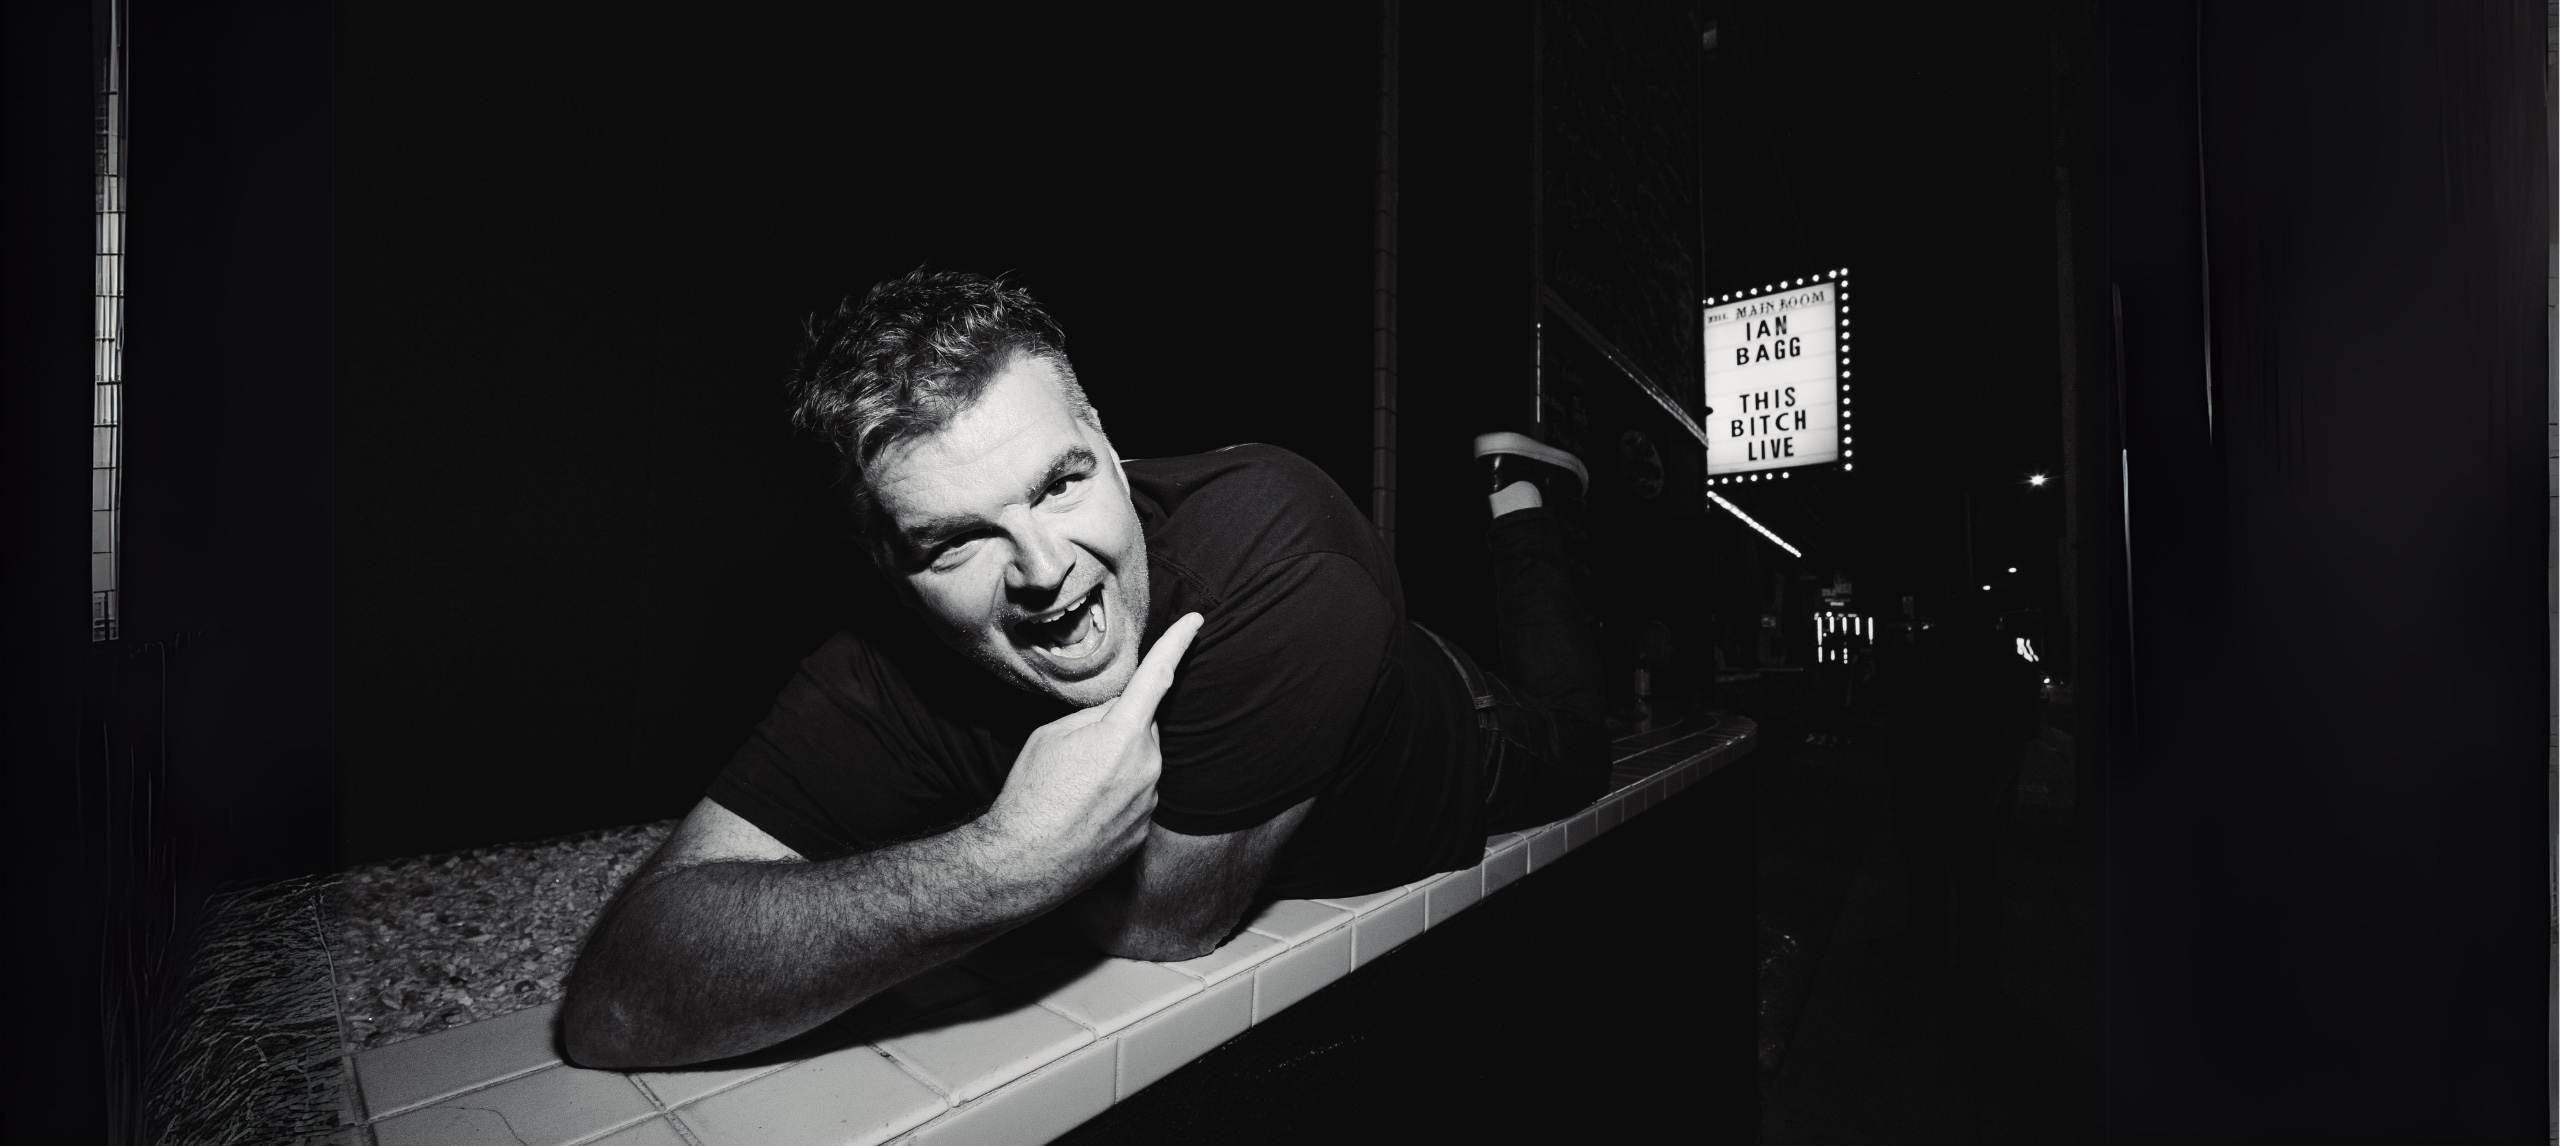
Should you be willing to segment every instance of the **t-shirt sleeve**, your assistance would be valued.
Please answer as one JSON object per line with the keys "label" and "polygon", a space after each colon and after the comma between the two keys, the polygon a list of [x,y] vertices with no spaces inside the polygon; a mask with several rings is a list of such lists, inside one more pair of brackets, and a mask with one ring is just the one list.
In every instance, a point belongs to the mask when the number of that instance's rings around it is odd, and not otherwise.
{"label": "t-shirt sleeve", "polygon": [[706,795],[812,861],[864,851],[916,835],[947,800],[927,775],[928,752],[895,711],[897,681],[885,679],[890,671],[850,636],[842,636],[810,656],[778,696],[771,710],[710,786]]}
{"label": "t-shirt sleeve", "polygon": [[1158,712],[1164,758],[1154,822],[1188,836],[1222,834],[1258,825],[1323,789],[1346,750],[1388,654],[1395,617],[1390,604],[1363,567],[1340,553],[1314,553],[1276,563],[1211,611]]}

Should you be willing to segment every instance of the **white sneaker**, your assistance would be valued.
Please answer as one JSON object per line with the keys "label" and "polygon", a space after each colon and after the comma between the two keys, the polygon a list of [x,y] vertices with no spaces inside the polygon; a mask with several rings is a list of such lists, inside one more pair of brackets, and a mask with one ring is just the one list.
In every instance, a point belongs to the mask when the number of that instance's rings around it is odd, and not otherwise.
{"label": "white sneaker", "polygon": [[[1478,435],[1473,441],[1473,456],[1479,459],[1495,457],[1496,484],[1503,484],[1503,479],[1510,476],[1499,460],[1504,457],[1516,457],[1570,474],[1578,485],[1570,494],[1579,495],[1589,489],[1589,472],[1580,460],[1570,453],[1537,441],[1525,435],[1511,432],[1494,432]],[[1516,467],[1527,472],[1517,474],[1517,480],[1539,481],[1536,467]]]}

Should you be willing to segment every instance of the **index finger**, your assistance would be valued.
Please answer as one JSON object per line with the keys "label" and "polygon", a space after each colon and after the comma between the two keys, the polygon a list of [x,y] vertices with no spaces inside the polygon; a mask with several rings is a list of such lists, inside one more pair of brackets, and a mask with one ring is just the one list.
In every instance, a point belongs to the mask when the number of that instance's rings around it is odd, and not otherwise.
{"label": "index finger", "polygon": [[1177,619],[1148,651],[1125,690],[1116,700],[1105,719],[1127,728],[1139,728],[1153,720],[1158,704],[1173,682],[1176,667],[1204,623],[1202,616],[1195,612]]}

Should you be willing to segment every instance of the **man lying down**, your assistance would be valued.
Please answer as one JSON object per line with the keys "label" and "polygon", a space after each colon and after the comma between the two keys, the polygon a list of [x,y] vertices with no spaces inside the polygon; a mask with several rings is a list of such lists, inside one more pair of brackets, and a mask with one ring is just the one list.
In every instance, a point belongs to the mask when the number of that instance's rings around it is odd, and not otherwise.
{"label": "man lying down", "polygon": [[819,1026],[859,1002],[1045,914],[1107,954],[1159,961],[1200,956],[1227,940],[1257,898],[1362,895],[1477,863],[1487,834],[1555,819],[1601,794],[1609,768],[1597,645],[1558,512],[1579,504],[1587,472],[1574,456],[1517,433],[1478,437],[1494,515],[1488,530],[1504,675],[1485,674],[1461,651],[1407,621],[1396,569],[1365,519],[1322,472],[1286,450],[1250,444],[1187,457],[1123,461],[1075,378],[1060,329],[1024,291],[974,275],[918,272],[877,286],[815,328],[794,380],[795,422],[834,445],[861,539],[907,608],[880,610],[813,653],[699,804],[601,916],[568,983],[562,1018],[569,1057],[593,1068],[691,1064],[762,1049]]}

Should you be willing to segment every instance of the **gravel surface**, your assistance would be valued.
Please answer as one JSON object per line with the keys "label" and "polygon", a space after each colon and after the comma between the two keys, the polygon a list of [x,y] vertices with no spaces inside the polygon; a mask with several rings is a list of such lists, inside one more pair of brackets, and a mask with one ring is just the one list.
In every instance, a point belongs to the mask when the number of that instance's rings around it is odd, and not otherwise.
{"label": "gravel surface", "polygon": [[669,834],[677,821],[670,820],[540,841],[389,861],[349,869],[337,886],[330,948],[349,1050],[368,1049],[556,1000],[577,952],[603,905]]}

